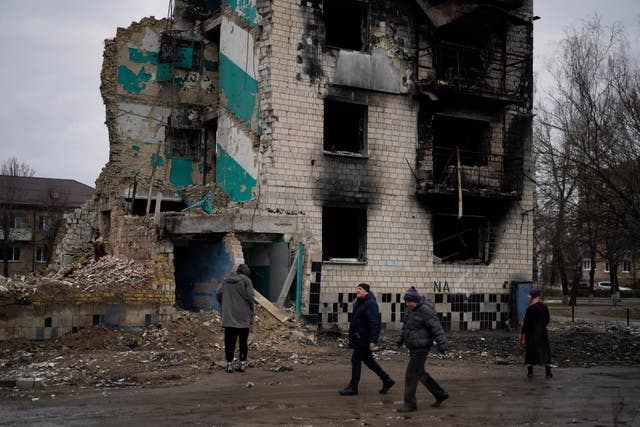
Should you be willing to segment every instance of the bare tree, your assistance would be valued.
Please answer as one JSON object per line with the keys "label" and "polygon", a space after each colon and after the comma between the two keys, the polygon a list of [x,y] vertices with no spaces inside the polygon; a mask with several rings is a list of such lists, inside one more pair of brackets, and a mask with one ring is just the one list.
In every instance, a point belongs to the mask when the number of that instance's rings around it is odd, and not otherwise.
{"label": "bare tree", "polygon": [[16,212],[18,207],[19,195],[15,177],[25,176],[30,177],[35,174],[35,170],[25,163],[19,161],[14,157],[10,157],[8,160],[4,161],[0,164],[0,251],[3,262],[3,276],[9,276],[9,261],[12,257],[12,253],[15,249],[14,245],[16,237],[17,229],[20,225],[17,220]]}
{"label": "bare tree", "polygon": [[[563,248],[588,248],[593,262],[597,253],[610,261],[612,289],[617,292],[616,268],[623,253],[631,249],[640,236],[640,75],[637,65],[631,61],[624,31],[620,26],[603,27],[597,15],[578,29],[574,28],[567,32],[551,70],[555,80],[554,87],[541,104],[538,123],[540,128],[536,138],[538,161],[538,193],[540,210],[556,220],[552,224],[554,258],[561,278],[566,275]],[[579,281],[580,260],[575,260],[574,282]],[[592,287],[594,262],[589,279]],[[574,241],[567,245],[566,239],[569,235]]]}
{"label": "bare tree", "polygon": [[15,176],[20,176],[31,177],[35,175],[35,169],[23,162],[21,162],[15,157],[9,157],[8,159],[3,161],[0,165],[0,175]]}

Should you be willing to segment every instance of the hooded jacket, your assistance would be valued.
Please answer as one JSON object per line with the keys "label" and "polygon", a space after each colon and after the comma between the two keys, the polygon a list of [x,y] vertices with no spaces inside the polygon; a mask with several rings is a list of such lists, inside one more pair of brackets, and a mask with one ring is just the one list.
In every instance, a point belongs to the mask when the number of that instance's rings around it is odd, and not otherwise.
{"label": "hooded jacket", "polygon": [[403,326],[397,341],[399,346],[405,344],[410,350],[421,349],[430,350],[435,340],[438,351],[442,353],[448,349],[448,344],[446,336],[436,312],[434,303],[423,296],[415,309],[411,309],[406,306]]}
{"label": "hooded jacket", "polygon": [[377,343],[380,334],[381,326],[381,318],[375,296],[371,291],[362,299],[356,299],[350,319],[349,332],[349,347],[354,349],[357,348],[369,348],[369,343]]}
{"label": "hooded jacket", "polygon": [[253,324],[254,310],[254,291],[251,280],[246,275],[241,272],[231,272],[224,280],[220,288],[216,293],[216,297],[221,306],[221,322],[223,327],[242,328],[248,328]]}

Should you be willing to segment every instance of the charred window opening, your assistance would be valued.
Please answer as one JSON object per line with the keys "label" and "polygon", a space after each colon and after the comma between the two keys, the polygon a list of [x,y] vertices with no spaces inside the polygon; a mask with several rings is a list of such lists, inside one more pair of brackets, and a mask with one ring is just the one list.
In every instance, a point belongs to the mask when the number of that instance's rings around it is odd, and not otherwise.
{"label": "charred window opening", "polygon": [[367,49],[368,35],[368,2],[356,0],[325,0],[324,5],[324,14],[326,33],[325,45],[334,47],[359,51],[364,51]]}
{"label": "charred window opening", "polygon": [[161,36],[161,43],[158,64],[171,64],[176,68],[191,70],[199,70],[202,64],[203,50],[203,42],[176,38],[166,34]]}
{"label": "charred window opening", "polygon": [[456,215],[448,215],[438,214],[433,216],[433,229],[434,243],[433,254],[443,262],[459,262],[464,261],[469,262],[488,263],[489,245],[489,222],[487,217],[476,217],[464,216],[460,218]]}
{"label": "charred window opening", "polygon": [[172,158],[180,158],[198,160],[201,154],[201,143],[200,130],[196,129],[182,128],[167,127],[165,136],[167,143],[168,141],[166,156]]}
{"label": "charred window opening", "polygon": [[339,261],[362,262],[366,261],[366,232],[367,214],[366,209],[358,208],[328,207],[324,206],[322,216],[322,229],[323,261]]}
{"label": "charred window opening", "polygon": [[161,43],[158,58],[156,81],[161,82],[173,81],[173,69],[192,70],[201,71],[204,47],[203,42],[191,40],[180,39],[164,33],[161,37]]}
{"label": "charred window opening", "polygon": [[490,148],[490,137],[491,127],[489,122],[442,115],[436,115],[433,120],[433,135],[435,171],[438,176],[456,167],[459,157],[461,166],[487,166]]}
{"label": "charred window opening", "polygon": [[337,152],[356,153],[362,155],[366,155],[366,143],[367,115],[368,109],[366,105],[355,104],[325,99],[324,106],[324,150],[330,152]]}

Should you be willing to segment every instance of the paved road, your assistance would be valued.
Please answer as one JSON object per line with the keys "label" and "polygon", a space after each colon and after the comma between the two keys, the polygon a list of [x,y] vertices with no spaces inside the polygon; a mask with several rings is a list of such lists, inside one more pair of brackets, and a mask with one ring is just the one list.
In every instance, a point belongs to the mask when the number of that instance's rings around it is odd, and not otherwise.
{"label": "paved road", "polygon": [[404,360],[381,362],[399,383],[387,396],[377,394],[378,383],[369,371],[364,371],[360,396],[342,397],[336,392],[344,386],[348,376],[347,353],[285,373],[251,368],[245,374],[214,371],[202,381],[186,385],[170,387],[74,390],[45,390],[30,397],[18,398],[0,394],[0,426],[120,426],[130,424],[145,426],[205,425],[210,426],[237,425],[334,425],[357,426],[365,425],[512,426],[550,425],[555,426],[640,426],[640,366],[621,366],[555,369],[555,378],[545,381],[540,367],[532,380],[526,379],[524,366],[471,363],[465,361],[433,360],[430,370],[452,396],[441,408],[435,409],[429,406],[432,400],[423,387],[419,388],[418,399],[419,411],[406,416],[395,411],[402,403]]}

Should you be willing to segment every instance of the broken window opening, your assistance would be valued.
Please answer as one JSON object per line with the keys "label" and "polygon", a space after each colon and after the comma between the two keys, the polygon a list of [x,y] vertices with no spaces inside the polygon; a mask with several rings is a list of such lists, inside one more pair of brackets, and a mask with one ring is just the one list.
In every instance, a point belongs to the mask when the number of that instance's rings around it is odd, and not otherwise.
{"label": "broken window opening", "polygon": [[438,114],[434,118],[432,123],[434,151],[434,172],[438,182],[443,182],[444,177],[455,173],[459,161],[461,166],[487,166],[490,149],[491,126],[489,122],[464,118],[442,115]]}
{"label": "broken window opening", "polygon": [[368,46],[369,31],[368,28],[368,2],[359,0],[325,0],[324,5],[324,17],[326,33],[325,36],[325,43],[327,46],[358,51],[366,51]]}
{"label": "broken window opening", "polygon": [[366,246],[367,212],[365,208],[355,208],[333,207],[324,206],[322,214],[322,235],[323,261],[344,262],[366,262]]}
{"label": "broken window opening", "polygon": [[166,147],[166,156],[170,158],[181,158],[195,160],[200,159],[201,153],[201,131],[197,129],[181,128],[167,127],[165,137],[167,142]]}
{"label": "broken window opening", "polygon": [[433,216],[433,237],[434,241],[433,254],[443,262],[459,262],[463,261],[467,262],[488,263],[489,259],[489,221],[487,217],[482,217],[464,216],[460,219],[455,215],[450,215],[438,214]]}
{"label": "broken window opening", "polygon": [[362,155],[366,155],[366,141],[367,119],[368,106],[364,105],[342,102],[325,98],[324,107],[324,150],[328,152],[335,152],[354,153]]}
{"label": "broken window opening", "polygon": [[218,125],[217,118],[207,123],[204,128],[204,139],[203,144],[204,150],[203,154],[204,162],[202,170],[202,183],[204,186],[207,182],[207,177],[211,177],[210,180],[215,181],[216,171],[215,171],[217,152],[217,147],[216,143],[217,139],[217,131]]}
{"label": "broken window opening", "polygon": [[200,71],[202,66],[204,46],[203,42],[176,38],[168,34],[161,35],[161,42],[159,54],[156,81],[171,81],[173,76],[173,69],[178,69]]}

